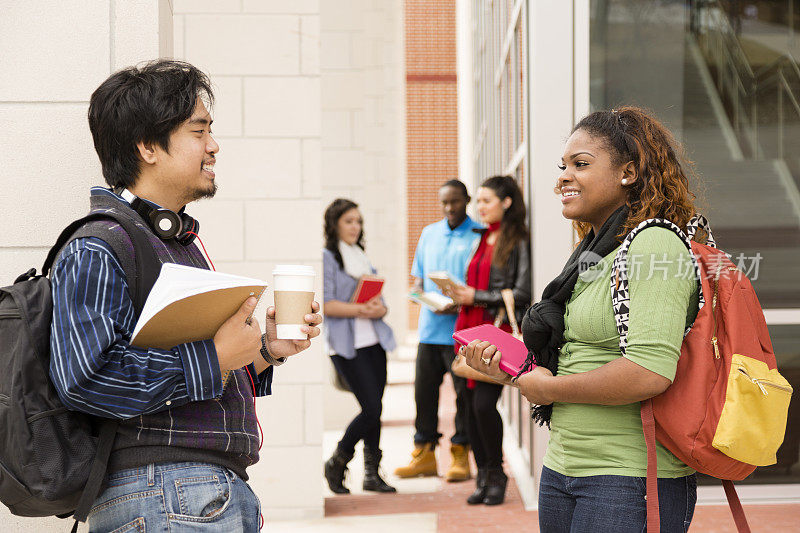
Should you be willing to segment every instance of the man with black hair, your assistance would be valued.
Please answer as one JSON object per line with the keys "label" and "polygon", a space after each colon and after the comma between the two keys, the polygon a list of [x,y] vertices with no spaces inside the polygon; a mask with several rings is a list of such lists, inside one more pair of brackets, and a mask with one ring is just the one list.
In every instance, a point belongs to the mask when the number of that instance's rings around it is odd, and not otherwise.
{"label": "man with black hair", "polygon": [[[467,426],[468,406],[465,396],[466,380],[453,374],[450,368],[455,357],[453,335],[458,307],[454,304],[437,313],[423,306],[419,318],[419,342],[416,363],[415,386],[416,413],[414,442],[415,446],[410,464],[396,469],[395,474],[400,477],[435,476],[438,472],[434,449],[442,434],[438,432],[439,389],[446,373],[450,373],[457,394],[455,423],[456,431],[451,440],[451,466],[445,476],[447,481],[463,481],[471,477],[468,459],[469,443]],[[413,291],[439,291],[438,286],[426,276],[431,272],[445,271],[464,282],[468,260],[478,240],[478,234],[471,230],[481,226],[467,215],[466,209],[470,199],[466,186],[461,181],[453,179],[443,184],[438,193],[445,218],[424,228],[417,245],[411,273],[415,277]]]}
{"label": "man with black hair", "polygon": [[[259,501],[247,483],[246,468],[258,461],[259,439],[253,396],[270,395],[273,368],[311,345],[309,341],[277,340],[273,307],[266,312],[266,334],[262,335],[256,318],[249,319],[257,303],[252,296],[219,329],[212,338],[164,349],[142,349],[129,345],[137,318],[123,265],[132,260],[128,253],[121,257],[114,250],[132,250],[131,237],[114,221],[98,221],[92,236],[75,238],[63,249],[52,271],[53,311],[50,376],[64,404],[70,409],[120,421],[107,469],[107,483],[89,516],[90,531],[132,530],[197,531],[259,531]],[[94,186],[90,198],[91,212],[115,212],[130,218],[147,237],[159,261],[208,269],[207,263],[193,241],[199,225],[183,212],[187,203],[216,193],[214,166],[220,148],[212,136],[209,110],[214,98],[207,76],[189,63],[161,60],[115,72],[91,94],[88,123],[109,189]],[[315,302],[303,328],[310,339],[319,335],[319,306]]]}

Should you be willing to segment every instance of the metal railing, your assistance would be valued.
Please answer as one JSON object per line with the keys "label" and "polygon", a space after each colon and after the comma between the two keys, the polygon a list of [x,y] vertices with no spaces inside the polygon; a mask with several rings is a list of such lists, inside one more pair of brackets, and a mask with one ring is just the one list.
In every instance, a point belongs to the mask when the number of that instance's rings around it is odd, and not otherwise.
{"label": "metal railing", "polygon": [[[756,118],[759,103],[763,104],[764,100],[771,98],[771,94],[774,89],[776,101],[777,121],[777,141],[775,154],[765,149],[766,155],[771,155],[783,160],[791,151],[787,149],[787,118],[791,118],[800,126],[800,97],[798,93],[800,89],[800,68],[797,61],[790,53],[786,53],[758,71],[755,76],[756,82],[754,104],[756,111]],[[758,143],[758,126],[755,139]]]}
{"label": "metal railing", "polygon": [[[715,72],[715,82],[721,98],[724,103],[733,127],[745,152],[753,158],[774,157],[782,160],[791,151],[787,149],[787,121],[792,120],[800,123],[800,68],[796,59],[789,53],[784,54],[768,65],[754,72],[722,5],[718,0],[693,1],[690,16],[692,31],[706,60]],[[775,127],[774,143],[764,147],[760,143],[766,137],[764,129]],[[763,110],[774,109],[776,114],[775,123],[765,124]]]}
{"label": "metal railing", "polygon": [[714,68],[717,88],[723,101],[727,103],[733,127],[740,134],[744,128],[752,128],[755,118],[749,110],[749,97],[753,92],[755,81],[755,75],[722,7],[718,2],[710,1],[694,4],[696,11],[693,15],[693,26],[698,37],[698,43],[710,66]]}

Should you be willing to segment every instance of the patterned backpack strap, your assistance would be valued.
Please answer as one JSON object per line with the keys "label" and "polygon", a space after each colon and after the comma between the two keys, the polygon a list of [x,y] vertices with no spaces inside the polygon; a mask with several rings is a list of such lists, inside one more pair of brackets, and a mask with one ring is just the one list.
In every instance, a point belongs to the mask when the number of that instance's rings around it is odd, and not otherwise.
{"label": "patterned backpack strap", "polygon": [[[693,266],[696,280],[700,279],[700,272],[698,263],[692,251],[689,237],[675,224],[665,219],[654,218],[643,221],[626,236],[614,259],[612,266],[611,282],[612,300],[617,330],[620,337],[619,345],[622,355],[626,355],[630,302],[628,267],[628,252],[632,241],[637,234],[647,228],[654,226],[667,228],[679,236],[689,251]],[[699,309],[705,304],[701,286],[699,297]],[[686,329],[684,336],[690,331],[691,326]]]}
{"label": "patterned backpack strap", "polygon": [[697,212],[687,224],[687,236],[689,240],[694,239],[697,230],[702,229],[707,233],[706,245],[717,249],[716,243],[713,237],[710,225],[706,217]]}

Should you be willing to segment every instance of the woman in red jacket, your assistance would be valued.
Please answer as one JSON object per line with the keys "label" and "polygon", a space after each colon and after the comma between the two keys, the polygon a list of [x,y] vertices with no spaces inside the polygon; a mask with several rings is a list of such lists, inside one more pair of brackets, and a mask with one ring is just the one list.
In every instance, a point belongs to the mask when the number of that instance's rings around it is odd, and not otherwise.
{"label": "woman in red jacket", "polygon": [[[526,224],[526,209],[521,192],[514,178],[507,176],[493,176],[482,182],[477,195],[477,206],[480,219],[488,228],[479,230],[482,234],[479,244],[468,265],[466,285],[454,291],[451,296],[462,306],[455,326],[456,330],[494,322],[498,312],[504,307],[501,291],[507,288],[513,290],[518,322],[531,301],[529,234]],[[502,390],[502,385],[469,380],[468,384],[469,424],[470,442],[478,468],[477,489],[466,501],[471,504],[497,505],[504,501],[507,478],[502,467],[502,449],[503,427],[496,405]],[[506,331],[512,331],[506,318],[501,327]]]}

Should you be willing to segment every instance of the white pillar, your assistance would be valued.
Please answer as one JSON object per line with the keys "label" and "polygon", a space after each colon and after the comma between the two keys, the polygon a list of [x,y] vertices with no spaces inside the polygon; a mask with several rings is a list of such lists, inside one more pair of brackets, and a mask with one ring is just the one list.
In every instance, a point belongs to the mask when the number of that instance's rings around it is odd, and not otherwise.
{"label": "white pillar", "polygon": [[474,73],[473,26],[475,22],[472,17],[472,0],[456,0],[457,77],[458,111],[458,145],[459,179],[466,184],[470,192],[475,190],[474,136],[475,126],[475,90]]}
{"label": "white pillar", "polygon": [[[571,225],[561,214],[561,203],[553,191],[558,175],[557,165],[563,152],[564,143],[578,117],[588,111],[588,66],[589,18],[588,0],[575,0],[568,2],[557,0],[541,0],[528,3],[529,55],[530,187],[533,283],[534,301],[540,300],[543,289],[559,273],[573,248],[574,236]],[[527,508],[535,508],[542,462],[549,436],[547,429],[535,426],[533,441],[533,477],[525,472],[514,471],[518,485],[528,485],[521,489],[521,493],[530,495],[525,502]]]}

